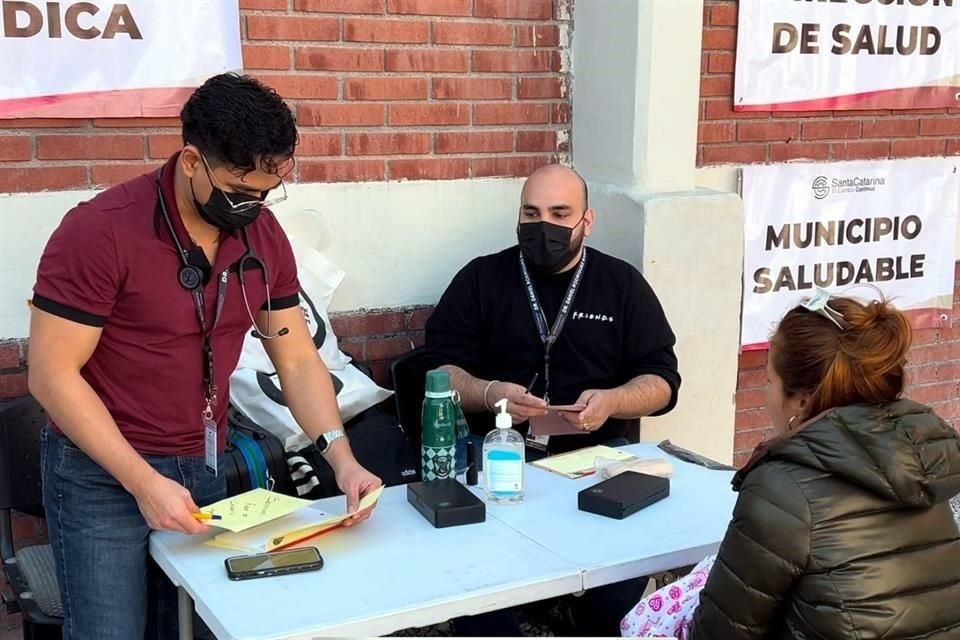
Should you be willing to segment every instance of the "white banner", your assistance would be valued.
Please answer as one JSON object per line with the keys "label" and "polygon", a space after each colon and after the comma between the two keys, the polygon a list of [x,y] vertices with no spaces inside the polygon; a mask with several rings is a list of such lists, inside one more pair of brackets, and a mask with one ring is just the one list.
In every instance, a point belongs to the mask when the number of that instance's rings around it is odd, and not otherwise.
{"label": "white banner", "polygon": [[851,109],[890,109],[955,107],[960,105],[960,0],[780,0],[740,0],[734,97],[734,110],[801,111]]}
{"label": "white banner", "polygon": [[952,313],[958,207],[960,202],[960,159],[928,159],[820,164],[792,164],[744,167],[742,192],[745,215],[744,291],[741,344],[743,349],[766,348],[771,332],[785,313],[819,288],[864,299],[877,299],[876,291],[854,285],[873,284],[900,309],[909,313],[915,327],[949,326]]}
{"label": "white banner", "polygon": [[192,89],[214,74],[242,69],[238,0],[127,0],[119,4],[106,0],[77,3],[31,0],[2,3],[0,38],[0,118],[27,117],[100,117],[175,116]]}

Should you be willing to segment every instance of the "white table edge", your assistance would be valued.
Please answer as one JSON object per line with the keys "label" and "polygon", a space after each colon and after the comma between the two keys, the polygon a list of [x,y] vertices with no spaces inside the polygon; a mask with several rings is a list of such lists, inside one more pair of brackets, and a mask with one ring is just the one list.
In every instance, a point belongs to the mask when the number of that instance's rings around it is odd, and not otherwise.
{"label": "white table edge", "polygon": [[505,590],[493,590],[461,600],[436,601],[426,607],[386,613],[374,619],[348,621],[334,626],[303,633],[248,637],[225,636],[221,640],[310,640],[323,637],[362,637],[383,636],[406,628],[427,626],[463,616],[474,615],[561,596],[580,591],[582,583],[582,571],[570,575],[544,579],[532,589],[530,584],[515,587]]}
{"label": "white table edge", "polygon": [[[352,620],[334,626],[302,633],[249,637],[233,636],[214,621],[212,614],[202,601],[198,602],[193,589],[188,586],[164,553],[158,558],[152,551],[163,544],[151,535],[150,542],[151,555],[180,593],[178,609],[186,606],[196,611],[219,640],[307,640],[315,638],[337,636],[380,636],[411,627],[420,627],[443,622],[456,617],[478,614],[578,592],[583,589],[583,571],[554,552],[544,549],[570,567],[569,575],[564,574],[547,577],[529,584],[515,586],[505,590],[495,589],[467,598],[436,601],[423,608],[402,610],[381,615],[374,619]],[[179,640],[193,640],[192,616],[179,611]],[[539,543],[532,542],[542,548]]]}
{"label": "white table edge", "polygon": [[652,575],[696,564],[708,556],[717,552],[721,542],[715,542],[697,547],[627,562],[612,566],[602,566],[586,568],[583,572],[583,589],[586,590],[620,582],[626,580]]}

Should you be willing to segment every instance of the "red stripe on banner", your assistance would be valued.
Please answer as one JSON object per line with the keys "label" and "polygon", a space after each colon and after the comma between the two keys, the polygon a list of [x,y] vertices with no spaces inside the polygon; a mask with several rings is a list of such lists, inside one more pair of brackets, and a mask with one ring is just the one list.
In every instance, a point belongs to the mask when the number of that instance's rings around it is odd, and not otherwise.
{"label": "red stripe on banner", "polygon": [[[910,322],[912,327],[916,329],[927,328],[952,328],[951,308],[947,307],[941,308],[932,308],[905,309],[901,310]],[[740,351],[743,352],[764,350],[768,350],[770,345],[768,340],[764,342],[741,345]]]}
{"label": "red stripe on banner", "polygon": [[907,109],[960,107],[960,85],[928,86],[886,90],[808,100],[760,105],[734,105],[734,111],[802,111],[880,109]]}
{"label": "red stripe on banner", "polygon": [[53,95],[0,101],[0,119],[27,118],[95,118],[126,117],[178,117],[183,105],[196,87],[169,87],[161,88],[118,90]]}

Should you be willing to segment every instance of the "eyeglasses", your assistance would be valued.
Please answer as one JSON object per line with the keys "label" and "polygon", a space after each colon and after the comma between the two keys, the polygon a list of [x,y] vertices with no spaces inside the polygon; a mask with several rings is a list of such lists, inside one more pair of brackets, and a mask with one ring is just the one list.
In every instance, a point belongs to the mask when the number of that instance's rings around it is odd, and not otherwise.
{"label": "eyeglasses", "polygon": [[280,203],[287,199],[287,192],[285,186],[285,181],[281,178],[279,186],[283,192],[272,197],[266,198],[236,202],[230,199],[230,192],[224,189],[215,177],[210,167],[203,154],[199,154],[203,163],[205,171],[211,183],[223,193],[233,212],[240,213],[246,212],[258,207],[270,207]]}

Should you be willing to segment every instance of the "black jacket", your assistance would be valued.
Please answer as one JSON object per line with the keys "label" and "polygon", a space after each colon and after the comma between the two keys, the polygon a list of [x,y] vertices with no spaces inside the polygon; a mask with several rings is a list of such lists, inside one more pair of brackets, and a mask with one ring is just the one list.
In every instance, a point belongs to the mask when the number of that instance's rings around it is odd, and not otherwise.
{"label": "black jacket", "polygon": [[754,459],[733,480],[740,493],[731,522],[694,617],[691,640],[791,639],[802,640],[960,640],[960,535],[947,500],[960,492],[960,436],[929,409],[912,401],[903,400],[885,406],[857,405],[833,409]]}

